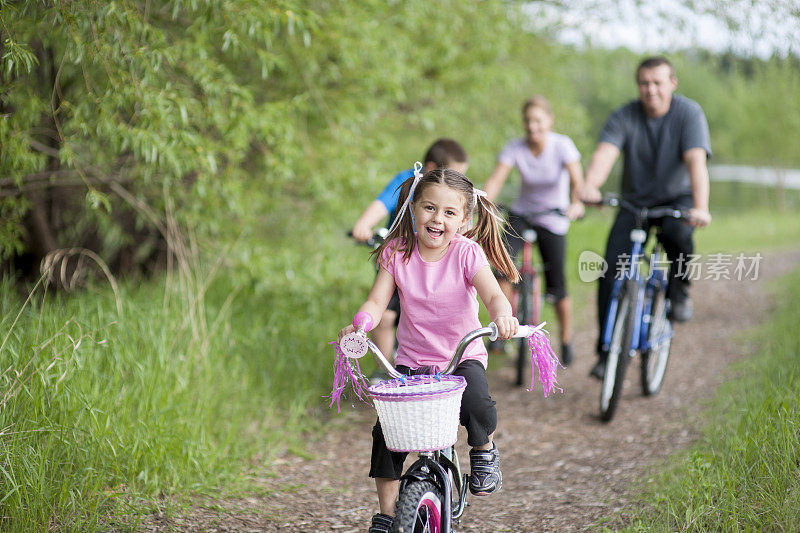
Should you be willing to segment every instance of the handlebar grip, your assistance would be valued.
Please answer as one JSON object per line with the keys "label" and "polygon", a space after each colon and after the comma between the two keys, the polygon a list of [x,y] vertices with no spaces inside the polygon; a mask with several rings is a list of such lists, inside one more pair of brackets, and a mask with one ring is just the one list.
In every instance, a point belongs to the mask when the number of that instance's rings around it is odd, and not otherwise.
{"label": "handlebar grip", "polygon": [[362,311],[356,313],[353,319],[353,324],[357,329],[361,329],[364,331],[370,331],[373,326],[373,318],[369,313]]}
{"label": "handlebar grip", "polygon": [[[529,337],[537,331],[541,329],[545,326],[546,322],[542,322],[542,323],[536,326],[524,325],[519,325],[516,334],[513,335],[512,338],[518,338]],[[492,335],[489,336],[489,340],[496,340],[498,335],[497,325],[492,321],[487,327],[491,328],[493,331]]]}
{"label": "handlebar grip", "polygon": [[514,338],[529,337],[539,330],[543,328],[546,323],[547,322],[543,322],[537,326],[525,325],[520,325],[518,328],[517,333],[513,336]]}

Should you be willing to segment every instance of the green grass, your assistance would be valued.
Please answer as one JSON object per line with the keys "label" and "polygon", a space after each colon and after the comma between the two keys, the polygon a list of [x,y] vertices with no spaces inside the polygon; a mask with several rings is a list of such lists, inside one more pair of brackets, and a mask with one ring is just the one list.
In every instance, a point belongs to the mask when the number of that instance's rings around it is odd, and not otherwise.
{"label": "green grass", "polygon": [[37,284],[26,303],[11,280],[0,281],[0,331],[4,339],[0,356],[0,531],[86,531],[133,528],[144,514],[156,509],[169,513],[188,494],[266,490],[250,480],[250,471],[262,477],[274,454],[290,448],[304,452],[304,433],[316,430],[329,412],[323,396],[330,392],[332,362],[329,342],[358,305],[374,276],[366,249],[354,247],[342,234],[299,261],[286,254],[269,253],[269,245],[250,251],[269,259],[251,263],[266,266],[253,272],[196,270],[190,276],[175,274],[141,284],[132,281],[119,287],[119,297],[103,282],[72,294],[47,292]]}
{"label": "green grass", "polygon": [[[120,283],[118,299],[107,283],[100,282],[73,294],[46,292],[37,286],[26,304],[11,280],[0,281],[0,403],[0,531],[87,531],[134,528],[143,515],[157,510],[169,514],[191,494],[268,490],[251,479],[268,467],[273,454],[288,448],[305,454],[304,435],[321,429],[336,413],[326,408],[332,373],[332,353],[328,343],[362,302],[375,276],[365,248],[355,247],[331,221],[299,238],[297,233],[270,240],[250,240],[219,254],[240,267],[215,269],[206,266],[144,282]],[[760,210],[738,213],[721,212],[710,227],[697,235],[703,250],[763,250],[793,242],[798,222],[781,211]],[[573,225],[569,238],[567,272],[576,309],[583,308],[596,286],[577,280],[577,258],[582,250],[602,252],[613,212],[607,209]],[[350,203],[352,218],[372,193],[364,190],[364,198]],[[552,309],[547,305],[544,317],[556,333]],[[214,257],[196,261],[200,265],[215,264]]]}
{"label": "green grass", "polygon": [[704,413],[706,423],[703,437],[690,449],[675,456],[670,466],[647,483],[642,500],[628,517],[629,531],[800,531],[800,358],[800,327],[796,319],[800,314],[800,272],[795,272],[774,285],[778,305],[768,324],[747,335],[747,342],[757,347],[757,353],[733,366],[733,379],[720,388]]}

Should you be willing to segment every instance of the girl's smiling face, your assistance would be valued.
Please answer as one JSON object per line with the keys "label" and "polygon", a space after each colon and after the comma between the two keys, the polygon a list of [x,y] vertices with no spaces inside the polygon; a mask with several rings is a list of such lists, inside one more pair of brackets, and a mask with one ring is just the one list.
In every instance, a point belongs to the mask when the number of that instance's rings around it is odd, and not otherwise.
{"label": "girl's smiling face", "polygon": [[465,211],[465,198],[460,192],[447,186],[438,184],[428,184],[412,203],[412,211],[416,227],[420,254],[424,261],[435,261],[441,258],[447,249],[453,236],[467,221],[468,217]]}

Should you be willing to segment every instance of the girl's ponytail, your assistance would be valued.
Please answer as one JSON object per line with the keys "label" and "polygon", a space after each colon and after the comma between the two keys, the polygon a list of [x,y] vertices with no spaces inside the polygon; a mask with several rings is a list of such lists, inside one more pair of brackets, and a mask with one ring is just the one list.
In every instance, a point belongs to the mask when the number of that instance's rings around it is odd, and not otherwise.
{"label": "girl's ponytail", "polygon": [[499,223],[500,218],[497,214],[497,207],[482,194],[476,194],[475,203],[478,218],[475,227],[468,231],[465,236],[476,241],[483,249],[493,267],[504,275],[512,283],[518,282],[520,278],[519,273],[505,246],[502,236],[504,232]]}

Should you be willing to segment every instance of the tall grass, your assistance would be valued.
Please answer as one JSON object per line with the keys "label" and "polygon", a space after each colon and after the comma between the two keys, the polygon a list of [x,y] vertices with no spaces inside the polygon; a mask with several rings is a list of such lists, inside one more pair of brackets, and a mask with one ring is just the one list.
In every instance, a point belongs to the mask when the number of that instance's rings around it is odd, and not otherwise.
{"label": "tall grass", "polygon": [[675,457],[672,466],[652,480],[641,503],[630,517],[630,531],[800,531],[800,359],[800,328],[797,321],[800,311],[800,271],[777,282],[775,293],[779,303],[770,323],[751,334],[749,341],[758,347],[757,354],[734,366],[736,379],[721,387],[705,413],[706,425],[702,439],[689,450]]}
{"label": "tall grass", "polygon": [[[319,263],[313,253],[309,263],[294,264],[295,273],[277,268],[275,278],[244,282],[241,273],[221,272],[214,261],[176,267],[172,274],[141,284],[130,282],[111,287],[101,281],[73,294],[49,292],[41,282],[32,288],[29,299],[21,299],[13,280],[0,281],[0,330],[3,340],[0,363],[0,531],[86,531],[134,527],[143,514],[180,494],[238,489],[247,484],[248,473],[287,447],[301,448],[300,438],[317,423],[311,411],[321,405],[330,380],[330,351],[326,343],[356,306],[373,274],[365,254],[354,253],[350,244],[336,260]],[[335,257],[334,251],[323,249],[315,253]]]}

